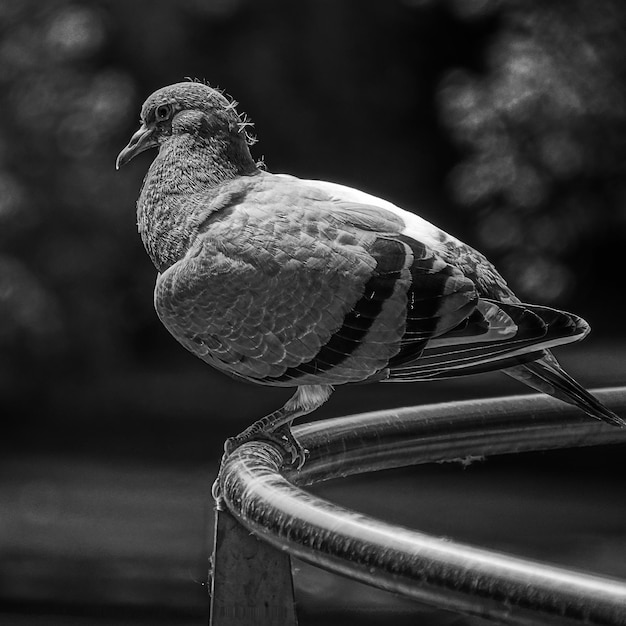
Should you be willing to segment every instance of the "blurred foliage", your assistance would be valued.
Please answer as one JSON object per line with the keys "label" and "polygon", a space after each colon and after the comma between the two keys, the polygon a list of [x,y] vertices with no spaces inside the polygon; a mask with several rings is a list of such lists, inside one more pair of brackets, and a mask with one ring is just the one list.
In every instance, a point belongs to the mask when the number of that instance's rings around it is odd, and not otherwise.
{"label": "blurred foliage", "polygon": [[153,273],[134,229],[134,205],[149,157],[141,157],[120,175],[113,168],[115,157],[134,129],[142,100],[155,88],[191,76],[202,77],[234,94],[256,122],[260,141],[255,156],[264,157],[270,169],[357,185],[417,211],[484,250],[500,267],[523,298],[563,306],[614,279],[605,266],[626,228],[626,184],[624,180],[626,9],[621,0],[516,1],[508,0],[301,1],[190,0],[174,3],[164,1],[4,0],[0,5],[0,369],[0,389],[24,380],[54,383],[55,375],[89,375],[110,368],[132,367],[152,359],[164,364],[182,352],[160,327],[152,308]]}
{"label": "blurred foliage", "polygon": [[[515,278],[521,293],[547,303],[558,302],[605,269],[594,264],[586,247],[601,239],[608,229],[619,228],[623,234],[626,217],[626,180],[623,175],[626,158],[626,68],[623,61],[626,50],[626,5],[616,0],[544,2],[517,2],[501,2],[501,24],[487,48],[485,70],[480,74],[457,70],[447,72],[439,96],[444,120],[457,141],[467,148],[468,155],[451,173],[452,189],[460,203],[477,212],[479,219],[476,229],[479,246],[501,258],[503,272]],[[583,255],[584,265],[570,262],[573,255]],[[488,10],[496,3],[483,3]]]}

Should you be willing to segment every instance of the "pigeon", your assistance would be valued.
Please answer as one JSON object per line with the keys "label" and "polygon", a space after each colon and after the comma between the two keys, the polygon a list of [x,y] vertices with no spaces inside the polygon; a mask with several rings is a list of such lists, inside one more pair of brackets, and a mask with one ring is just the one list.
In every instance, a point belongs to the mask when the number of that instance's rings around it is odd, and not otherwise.
{"label": "pigeon", "polygon": [[157,272],[154,302],[159,319],[178,342],[209,365],[243,382],[296,389],[286,404],[225,442],[225,457],[246,442],[262,438],[278,444],[287,461],[300,468],[307,454],[291,432],[292,421],[319,408],[339,384],[426,381],[499,370],[529,386],[576,406],[592,417],[622,428],[626,422],[589,393],[561,368],[549,349],[583,339],[591,329],[585,320],[571,313],[520,301],[491,263],[481,253],[422,218],[383,199],[341,184],[272,173],[251,157],[251,122],[236,110],[239,103],[205,83],[193,81],[164,86],[148,97],[141,110],[141,126],[117,157],[117,169],[145,150],[159,148],[144,181],[137,204],[138,231]]}

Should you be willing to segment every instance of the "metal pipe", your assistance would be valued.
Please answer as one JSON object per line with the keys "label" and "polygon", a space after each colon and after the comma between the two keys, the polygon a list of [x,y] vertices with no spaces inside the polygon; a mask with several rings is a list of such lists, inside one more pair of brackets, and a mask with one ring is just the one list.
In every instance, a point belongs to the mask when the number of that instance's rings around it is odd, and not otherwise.
{"label": "metal pipe", "polygon": [[[390,590],[439,607],[517,624],[626,624],[626,582],[573,571],[467,545],[389,524],[338,506],[304,491],[300,486],[335,477],[407,465],[467,457],[626,442],[626,431],[597,423],[555,400],[539,395],[423,406],[351,416],[307,424],[294,428],[294,434],[311,453],[301,472],[282,471],[282,456],[270,443],[254,442],[240,447],[225,463],[222,474],[222,492],[227,508],[244,526],[274,546],[311,563],[383,589]],[[603,390],[596,395],[620,414],[626,412],[626,388]]]}

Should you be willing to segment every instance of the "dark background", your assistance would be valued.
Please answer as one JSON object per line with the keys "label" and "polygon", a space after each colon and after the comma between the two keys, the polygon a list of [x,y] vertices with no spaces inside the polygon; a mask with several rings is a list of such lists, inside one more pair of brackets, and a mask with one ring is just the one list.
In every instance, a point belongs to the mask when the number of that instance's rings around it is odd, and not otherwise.
{"label": "dark background", "polygon": [[[255,123],[259,142],[252,151],[272,171],[341,182],[378,195],[417,212],[488,254],[522,299],[577,311],[591,322],[595,332],[585,342],[558,352],[563,364],[587,386],[618,385],[626,380],[622,262],[626,231],[626,7],[621,0],[516,1],[512,0],[317,0],[52,1],[4,0],[0,5],[0,393],[3,420],[0,444],[0,595],[2,623],[142,623],[200,624],[206,622],[206,574],[212,519],[209,491],[224,438],[283,403],[290,392],[242,385],[215,373],[181,349],[160,324],[151,306],[155,273],[136,233],[134,205],[152,153],[115,172],[115,157],[137,127],[140,104],[155,88],[190,77],[203,78],[232,94]],[[319,488],[334,500],[426,530],[626,578],[626,511],[621,484],[623,447],[600,450],[496,459],[464,469],[454,466],[423,468]],[[419,618],[436,625],[455,619],[303,566],[295,576],[302,624],[324,623],[344,610],[369,624]],[[315,418],[408,404],[521,392],[517,384],[496,374],[458,381],[406,386],[379,385],[339,390]]]}

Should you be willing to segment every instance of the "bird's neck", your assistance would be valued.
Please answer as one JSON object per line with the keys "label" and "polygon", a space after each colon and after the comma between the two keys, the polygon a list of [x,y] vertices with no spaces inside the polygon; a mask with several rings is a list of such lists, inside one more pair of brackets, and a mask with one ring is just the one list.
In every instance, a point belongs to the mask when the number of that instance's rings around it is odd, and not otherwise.
{"label": "bird's neck", "polygon": [[[162,145],[145,178],[137,205],[138,229],[145,247],[158,271],[162,272],[185,255],[195,236],[195,214],[206,207],[223,184],[238,177],[255,174],[258,170],[243,139],[238,142],[199,138],[187,134],[171,138]],[[206,193],[206,201],[199,201]]]}

